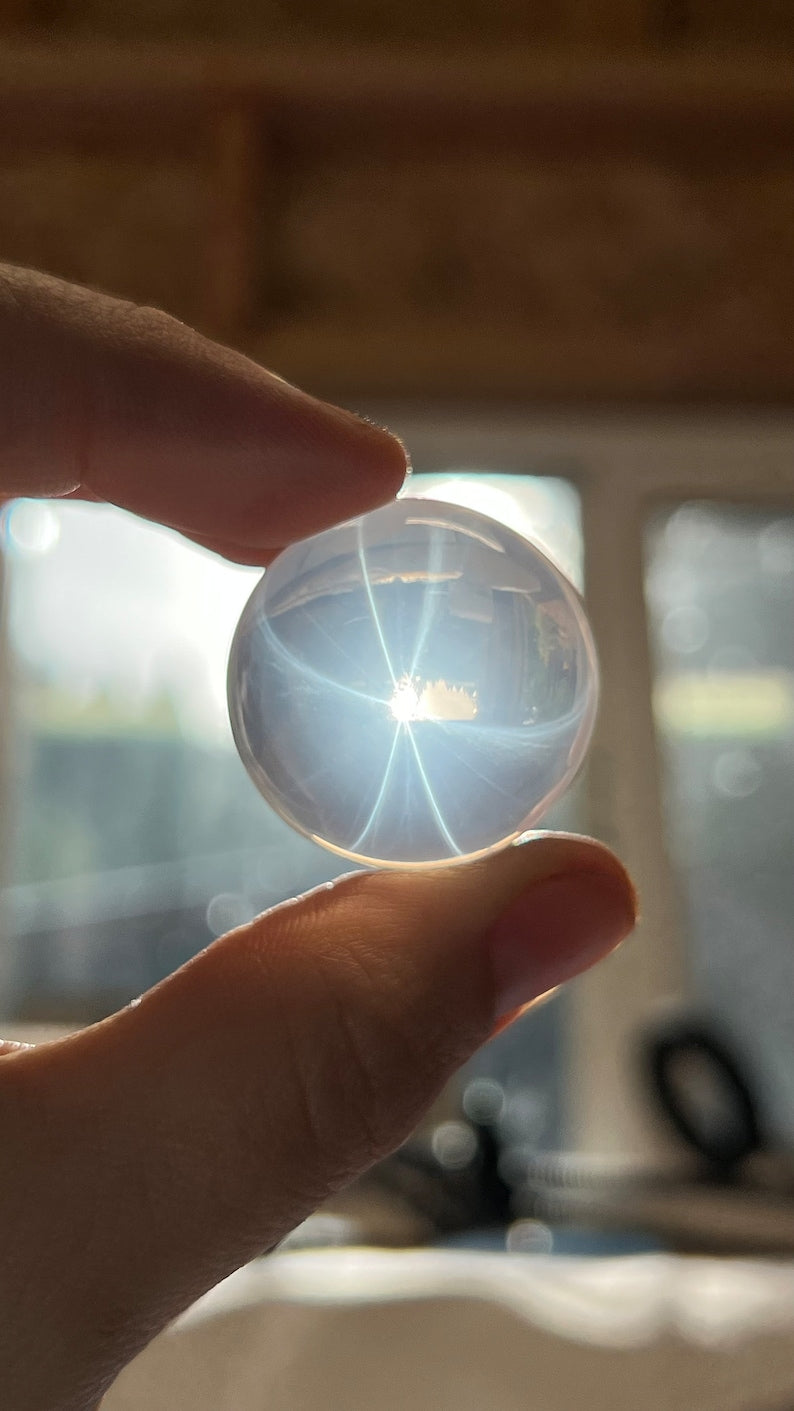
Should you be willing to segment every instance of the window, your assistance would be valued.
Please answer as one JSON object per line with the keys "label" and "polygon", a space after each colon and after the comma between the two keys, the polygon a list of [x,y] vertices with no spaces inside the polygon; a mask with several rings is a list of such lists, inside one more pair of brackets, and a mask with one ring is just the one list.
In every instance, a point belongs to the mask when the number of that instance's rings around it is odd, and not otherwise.
{"label": "window", "polygon": [[[770,417],[537,417],[456,412],[423,416],[390,407],[369,410],[404,436],[418,468],[412,493],[451,494],[530,530],[585,590],[602,666],[602,706],[587,769],[550,823],[591,831],[618,849],[639,884],[643,923],[635,939],[479,1055],[474,1066],[510,1082],[528,1141],[594,1152],[652,1152],[667,1141],[636,1078],[636,1038],[664,996],[704,1001],[729,1022],[760,1068],[782,1131],[794,1128],[792,981],[790,953],[794,737],[787,713],[794,670],[792,540],[794,517],[794,422]],[[14,1018],[82,1022],[132,997],[222,931],[285,895],[337,874],[338,860],[289,831],[257,796],[231,746],[225,717],[225,661],[231,633],[257,574],[223,564],[165,533],[102,507],[17,503],[9,514],[6,537],[9,596],[4,686],[14,705],[5,743],[0,1004]]]}

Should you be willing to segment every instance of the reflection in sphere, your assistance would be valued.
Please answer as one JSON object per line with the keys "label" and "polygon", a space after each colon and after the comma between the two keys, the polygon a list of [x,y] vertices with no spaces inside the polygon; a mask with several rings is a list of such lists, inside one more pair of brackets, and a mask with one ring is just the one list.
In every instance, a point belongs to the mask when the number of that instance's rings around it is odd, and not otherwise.
{"label": "reflection in sphere", "polygon": [[507,528],[478,513],[446,503],[406,498],[286,549],[269,568],[246,606],[233,642],[229,673],[229,707],[235,742],[248,771],[263,795],[286,821],[313,840],[352,859],[382,866],[437,864],[469,858],[507,844],[533,826],[570,783],[586,752],[598,701],[595,651],[580,599],[572,586],[538,550]]}

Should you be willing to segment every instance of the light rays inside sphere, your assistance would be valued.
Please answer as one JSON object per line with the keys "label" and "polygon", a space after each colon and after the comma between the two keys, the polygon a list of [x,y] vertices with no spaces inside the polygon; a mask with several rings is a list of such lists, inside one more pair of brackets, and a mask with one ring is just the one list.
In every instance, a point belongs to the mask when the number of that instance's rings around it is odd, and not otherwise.
{"label": "light rays inside sphere", "polygon": [[346,857],[381,866],[429,866],[481,855],[518,837],[569,784],[586,753],[598,699],[595,651],[579,597],[564,577],[537,549],[502,525],[453,504],[405,499],[286,550],[275,560],[252,595],[235,635],[229,670],[229,707],[234,737],[246,767],[263,795],[293,827]]}

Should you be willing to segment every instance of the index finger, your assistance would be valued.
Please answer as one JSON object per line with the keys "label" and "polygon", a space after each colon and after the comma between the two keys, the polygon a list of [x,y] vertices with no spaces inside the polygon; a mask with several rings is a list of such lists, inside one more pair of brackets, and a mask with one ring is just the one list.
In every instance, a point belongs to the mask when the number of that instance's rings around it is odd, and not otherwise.
{"label": "index finger", "polygon": [[0,266],[0,358],[5,371],[0,387],[0,495],[80,496],[112,503],[173,528],[233,559],[264,564],[285,544],[386,502],[398,491],[406,472],[405,452],[397,439],[366,421],[305,394],[238,353],[214,343],[170,317],[27,270]]}

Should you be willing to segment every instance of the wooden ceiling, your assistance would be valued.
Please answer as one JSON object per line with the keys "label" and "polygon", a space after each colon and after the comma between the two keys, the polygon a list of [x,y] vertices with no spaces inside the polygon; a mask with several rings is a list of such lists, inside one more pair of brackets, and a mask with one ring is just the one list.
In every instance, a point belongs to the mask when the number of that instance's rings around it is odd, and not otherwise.
{"label": "wooden ceiling", "polygon": [[310,45],[273,47],[97,45],[16,42],[0,52],[0,258],[34,265],[168,309],[318,391],[338,396],[543,401],[789,402],[794,395],[794,66],[782,49],[775,57],[694,51],[579,54],[536,48],[460,53]]}

